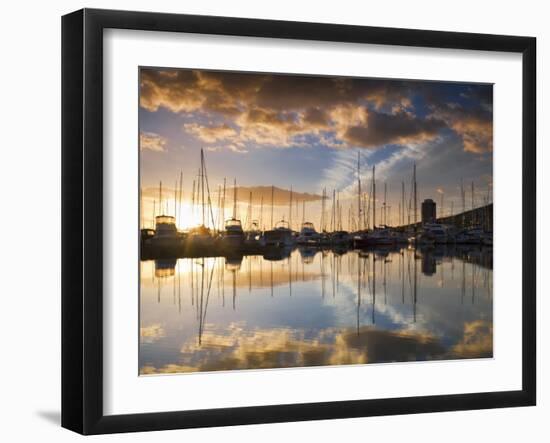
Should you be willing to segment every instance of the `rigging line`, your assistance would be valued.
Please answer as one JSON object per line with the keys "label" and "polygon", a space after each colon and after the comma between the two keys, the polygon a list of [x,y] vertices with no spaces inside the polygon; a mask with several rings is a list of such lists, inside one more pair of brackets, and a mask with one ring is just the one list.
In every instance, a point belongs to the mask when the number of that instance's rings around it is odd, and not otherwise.
{"label": "rigging line", "polygon": [[415,176],[411,177],[411,185],[409,197],[408,206],[408,215],[407,213],[408,219],[408,225],[410,225],[411,211],[412,202],[413,198],[414,188],[414,177]]}
{"label": "rigging line", "polygon": [[209,185],[207,172],[205,156],[203,154],[203,169],[204,169],[203,173],[207,188],[207,196],[210,213],[213,226],[215,226],[213,211],[211,201]]}

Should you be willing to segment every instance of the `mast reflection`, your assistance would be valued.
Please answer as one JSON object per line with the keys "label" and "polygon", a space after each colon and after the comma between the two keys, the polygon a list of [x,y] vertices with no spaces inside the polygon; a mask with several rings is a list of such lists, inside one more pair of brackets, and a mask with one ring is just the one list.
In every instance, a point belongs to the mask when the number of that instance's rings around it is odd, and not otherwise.
{"label": "mast reflection", "polygon": [[[141,262],[142,296],[140,305],[142,329],[157,334],[164,331],[158,342],[169,339],[180,344],[155,348],[155,340],[148,338],[141,346],[153,355],[164,355],[171,349],[181,349],[184,343],[196,343],[195,358],[215,359],[231,348],[235,354],[240,346],[265,343],[254,336],[266,328],[272,328],[272,334],[288,333],[317,344],[309,352],[324,362],[327,343],[335,343],[336,335],[352,332],[357,353],[365,346],[373,346],[379,334],[391,334],[392,340],[403,342],[413,339],[404,331],[427,331],[449,324],[437,337],[449,335],[444,346],[440,343],[437,348],[445,347],[450,359],[458,356],[458,351],[448,347],[463,340],[459,350],[468,349],[469,355],[477,355],[472,348],[478,338],[451,335],[463,330],[469,334],[492,330],[492,304],[492,259],[483,248],[450,247],[440,248],[378,247],[369,249],[337,251],[319,248],[282,248],[260,255],[153,260]],[[253,361],[273,346],[272,338],[247,357]],[[188,354],[174,354],[175,359],[187,355],[185,368],[198,366]],[[226,286],[231,288],[231,308],[227,310],[225,298]],[[488,355],[490,339],[485,337],[482,342],[483,355]],[[423,358],[409,347],[406,360]],[[383,304],[376,303],[381,290],[383,294]],[[228,362],[242,354],[226,357]],[[170,326],[172,315],[179,319]]]}

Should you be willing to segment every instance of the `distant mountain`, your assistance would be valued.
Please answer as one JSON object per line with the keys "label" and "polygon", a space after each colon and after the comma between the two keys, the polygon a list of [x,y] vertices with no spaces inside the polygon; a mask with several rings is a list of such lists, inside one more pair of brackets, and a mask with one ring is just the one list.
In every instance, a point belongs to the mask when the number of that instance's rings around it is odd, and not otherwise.
{"label": "distant mountain", "polygon": [[[241,186],[237,186],[237,201],[243,203],[248,203],[250,198],[250,193],[252,193],[252,205],[259,205],[263,196],[264,207],[271,205],[272,193],[272,186],[253,186],[249,187]],[[290,189],[284,189],[276,187],[273,187],[273,205],[280,206],[289,205],[290,201]],[[304,202],[319,201],[323,198],[321,195],[306,193],[302,193],[292,190],[292,199],[293,203],[299,202],[300,203]],[[226,189],[226,201],[232,201],[233,197],[233,187]]]}
{"label": "distant mountain", "polygon": [[[237,186],[237,199],[239,203],[248,203],[252,191],[252,205],[260,205],[263,196],[263,202],[266,207],[271,205],[272,186],[253,186],[249,187],[241,186]],[[284,189],[277,187],[273,187],[273,205],[278,206],[290,205],[290,189]],[[321,195],[306,193],[301,193],[293,190],[292,195],[293,205],[297,202],[301,203],[304,201],[308,202],[319,201],[323,198]],[[144,198],[159,199],[159,191],[158,187],[147,187],[142,189],[142,194]],[[164,201],[173,200],[175,195],[174,187],[163,187],[162,196]],[[226,204],[233,203],[233,186],[228,185],[226,188]],[[215,189],[210,188],[212,204],[216,204],[218,191],[217,185]],[[183,197],[185,201],[191,200],[191,190],[184,190]]]}

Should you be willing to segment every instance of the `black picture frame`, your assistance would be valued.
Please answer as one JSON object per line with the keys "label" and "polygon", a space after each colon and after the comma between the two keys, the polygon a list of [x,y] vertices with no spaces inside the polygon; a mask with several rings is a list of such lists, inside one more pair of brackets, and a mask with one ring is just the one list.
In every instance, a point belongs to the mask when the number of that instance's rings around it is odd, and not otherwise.
{"label": "black picture frame", "polygon": [[[62,20],[62,426],[82,434],[95,434],[310,420],[524,406],[535,405],[536,401],[536,38],[493,35],[249,19],[155,13],[83,9],[64,16]],[[308,40],[506,52],[522,54],[523,79],[522,118],[523,199],[522,270],[522,389],[514,391],[493,392],[299,404],[291,404],[122,415],[103,415],[103,402],[103,277],[103,147],[103,30],[109,28]]]}

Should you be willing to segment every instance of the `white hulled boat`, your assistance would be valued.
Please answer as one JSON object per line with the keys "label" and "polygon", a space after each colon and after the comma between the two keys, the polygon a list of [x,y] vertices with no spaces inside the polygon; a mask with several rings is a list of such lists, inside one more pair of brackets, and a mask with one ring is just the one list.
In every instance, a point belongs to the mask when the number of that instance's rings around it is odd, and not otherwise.
{"label": "white hulled boat", "polygon": [[228,247],[237,248],[243,245],[245,237],[242,227],[241,221],[235,218],[231,218],[225,222],[225,230],[222,236],[222,243],[224,247]]}
{"label": "white hulled boat", "polygon": [[280,247],[291,246],[294,242],[293,234],[291,229],[289,228],[289,224],[285,220],[281,220],[275,225],[274,229],[270,230],[264,232],[264,239],[266,246],[275,246]]}
{"label": "white hulled boat", "polygon": [[304,245],[314,245],[319,243],[320,239],[320,235],[315,229],[313,223],[309,222],[304,222],[302,225],[301,230],[297,238],[297,243]]}
{"label": "white hulled boat", "polygon": [[174,249],[180,247],[182,244],[183,235],[179,234],[176,225],[175,217],[163,215],[155,216],[155,228],[154,235],[145,240],[145,245],[158,249]]}

